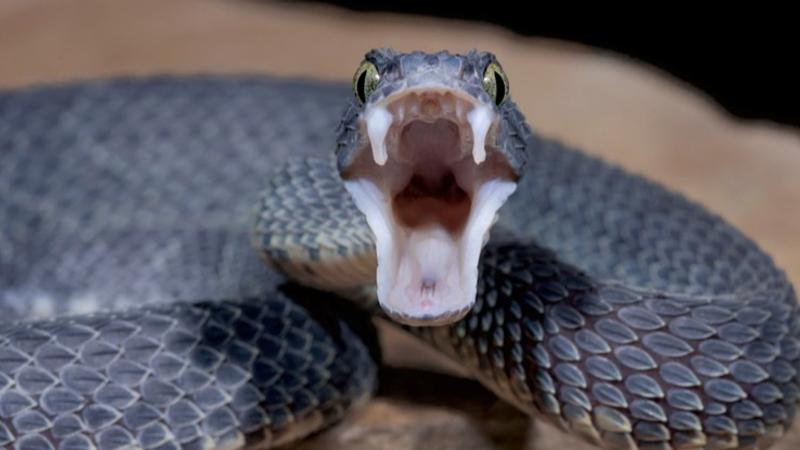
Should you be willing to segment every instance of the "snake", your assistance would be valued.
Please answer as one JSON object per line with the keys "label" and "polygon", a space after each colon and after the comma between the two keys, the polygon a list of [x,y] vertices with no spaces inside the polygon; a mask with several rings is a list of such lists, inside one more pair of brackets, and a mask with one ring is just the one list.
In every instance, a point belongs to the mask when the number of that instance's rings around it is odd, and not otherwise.
{"label": "snake", "polygon": [[262,75],[181,75],[88,80],[0,91],[0,445],[21,450],[269,448],[288,445],[334,424],[376,392],[380,362],[372,320],[394,324],[449,357],[501,398],[533,417],[607,449],[764,449],[780,439],[791,426],[799,396],[800,318],[794,290],[786,275],[758,245],[725,220],[673,190],[533,130],[510,97],[509,78],[492,52],[408,52],[369,50],[350,84]]}

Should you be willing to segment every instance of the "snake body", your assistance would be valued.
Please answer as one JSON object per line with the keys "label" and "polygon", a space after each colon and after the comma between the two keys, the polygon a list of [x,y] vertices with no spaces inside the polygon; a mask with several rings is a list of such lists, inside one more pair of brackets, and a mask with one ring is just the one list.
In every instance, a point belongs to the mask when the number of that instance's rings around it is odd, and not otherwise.
{"label": "snake body", "polygon": [[[338,84],[254,77],[157,78],[99,81],[0,93],[0,309],[0,443],[10,448],[30,449],[267,447],[289,442],[335,421],[374,389],[376,368],[356,330],[336,314],[317,314],[309,304],[333,301],[320,291],[284,288],[285,277],[265,267],[251,248],[252,206],[261,194],[256,240],[272,260],[290,262],[291,255],[271,246],[277,239],[318,256],[321,248],[340,254],[371,249],[367,226],[340,183],[334,161],[318,158],[329,153],[348,88]],[[528,141],[529,165],[499,218],[496,235],[483,252],[475,304],[462,320],[442,327],[406,328],[462,364],[487,386],[520,408],[608,448],[764,448],[783,435],[793,419],[799,395],[800,326],[794,289],[768,256],[732,226],[678,194],[559,143],[532,135]],[[307,231],[331,226],[339,233],[311,239]]]}
{"label": "snake body", "polygon": [[[338,419],[351,404],[367,397],[375,385],[375,366],[364,344],[338,314],[316,319],[299,302],[326,303],[319,294],[289,293],[278,288],[283,279],[260,263],[250,243],[251,209],[274,163],[295,151],[320,154],[327,147],[344,92],[339,87],[255,78],[155,78],[96,82],[0,94],[0,265],[0,444],[3,448],[64,450],[136,448],[157,449],[264,448],[287,443]],[[318,120],[306,133],[296,133],[294,118],[305,114]],[[262,157],[268,143],[270,158]]]}

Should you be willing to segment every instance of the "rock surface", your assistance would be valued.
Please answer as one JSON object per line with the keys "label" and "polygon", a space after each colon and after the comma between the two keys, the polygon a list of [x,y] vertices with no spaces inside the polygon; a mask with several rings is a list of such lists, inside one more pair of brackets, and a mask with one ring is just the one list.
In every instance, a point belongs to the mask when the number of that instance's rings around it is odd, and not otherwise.
{"label": "rock surface", "polygon": [[[508,72],[514,97],[538,132],[559,138],[663,183],[712,208],[751,236],[800,284],[800,136],[798,130],[767,123],[733,119],[702,95],[651,68],[610,53],[564,43],[516,36],[496,27],[461,22],[378,14],[361,14],[317,6],[295,6],[214,0],[139,0],[135,2],[110,2],[103,0],[7,0],[0,4],[0,88],[80,78],[159,73],[230,73],[251,72],[348,80],[366,48],[388,45],[403,50],[466,50],[473,47],[495,51]],[[343,423],[300,445],[303,450],[335,448],[362,449],[585,449],[592,448],[543,424],[534,424],[475,383],[458,376],[458,369],[399,333],[384,328],[383,339],[389,364],[378,396]],[[786,450],[800,446],[800,425],[774,448]]]}

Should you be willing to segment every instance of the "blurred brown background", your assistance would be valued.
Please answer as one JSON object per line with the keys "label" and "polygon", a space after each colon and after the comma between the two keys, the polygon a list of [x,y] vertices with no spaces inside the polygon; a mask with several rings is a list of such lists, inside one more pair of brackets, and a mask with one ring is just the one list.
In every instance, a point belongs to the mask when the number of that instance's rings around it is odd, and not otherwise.
{"label": "blurred brown background", "polygon": [[[314,4],[279,4],[225,0],[0,0],[0,88],[106,76],[163,73],[259,73],[348,80],[367,48],[386,45],[402,50],[466,50],[472,47],[495,51],[509,74],[513,96],[538,132],[554,136],[655,179],[710,207],[742,229],[774,256],[796,284],[800,284],[800,144],[800,131],[768,122],[733,118],[703,95],[654,68],[616,55],[570,43],[519,36],[492,25],[382,13],[360,13]],[[534,425],[470,381],[423,370],[396,369],[388,371],[379,397],[340,426],[303,444],[303,448],[475,448],[590,448],[543,425]],[[391,333],[386,335],[389,362],[396,366],[415,364],[444,371],[453,369],[408,340]],[[800,445],[800,432],[796,430],[776,448],[789,449]]]}

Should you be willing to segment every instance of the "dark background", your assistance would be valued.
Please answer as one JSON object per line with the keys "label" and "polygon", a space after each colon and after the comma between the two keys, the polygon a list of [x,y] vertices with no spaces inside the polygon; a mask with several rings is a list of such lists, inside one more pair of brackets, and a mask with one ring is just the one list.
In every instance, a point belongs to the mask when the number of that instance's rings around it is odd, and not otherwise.
{"label": "dark background", "polygon": [[637,10],[633,7],[616,11],[606,8],[591,10],[580,4],[561,3],[563,12],[557,13],[541,10],[544,3],[491,1],[464,2],[328,0],[333,4],[360,11],[386,11],[427,15],[489,22],[503,26],[522,35],[547,37],[576,42],[620,53],[657,67],[694,86],[714,99],[732,114],[745,118],[766,119],[800,126],[800,68],[800,32],[795,13],[748,3],[739,11],[729,4],[700,12],[698,8],[681,9],[674,5],[659,10],[657,5],[647,10]]}

